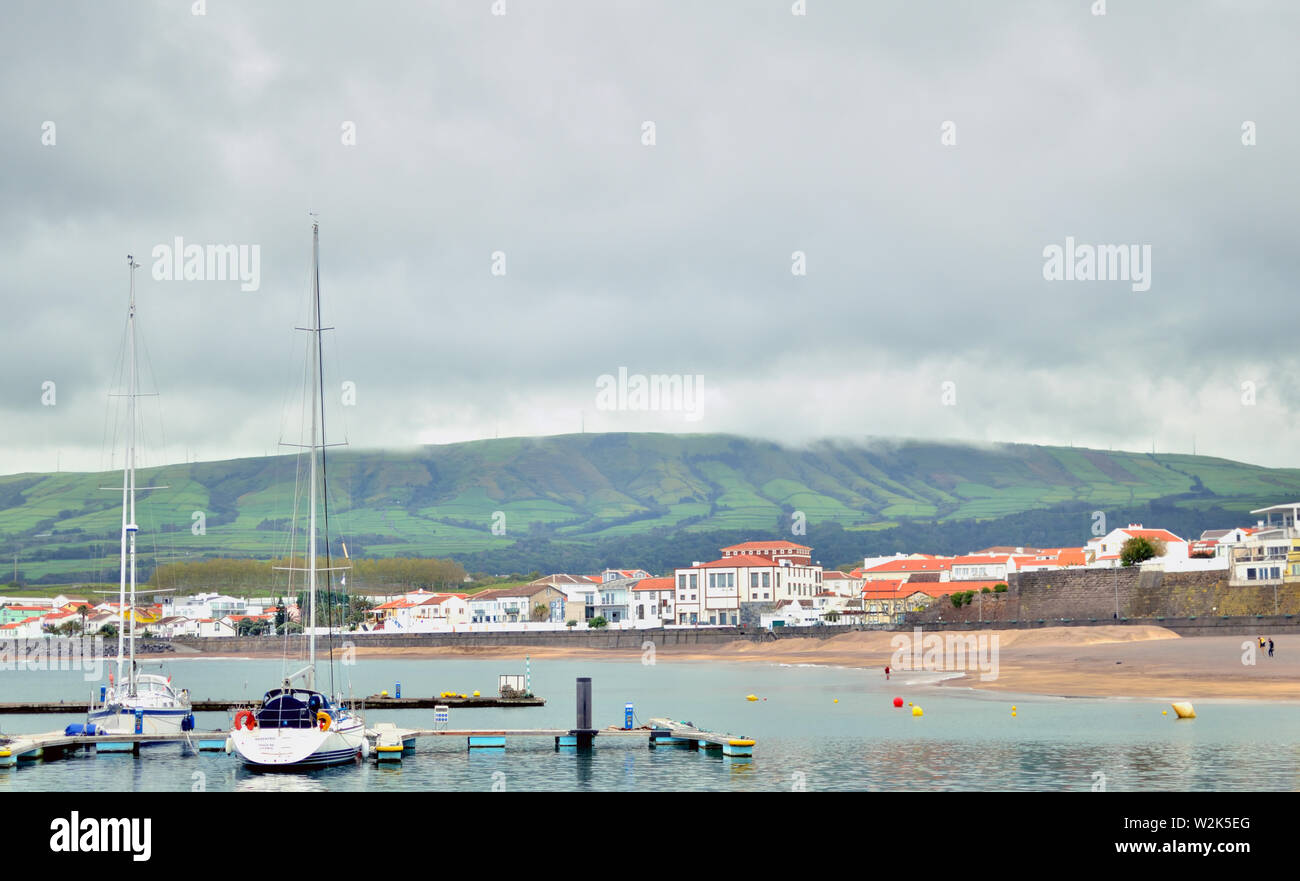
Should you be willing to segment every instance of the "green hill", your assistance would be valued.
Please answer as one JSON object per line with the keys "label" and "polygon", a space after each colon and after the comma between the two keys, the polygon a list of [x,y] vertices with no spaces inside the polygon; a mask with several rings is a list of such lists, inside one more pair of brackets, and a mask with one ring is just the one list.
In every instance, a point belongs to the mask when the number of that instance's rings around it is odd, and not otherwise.
{"label": "green hill", "polygon": [[[974,445],[913,441],[826,441],[799,448],[727,435],[587,434],[486,440],[404,451],[330,451],[331,535],[343,535],[353,556],[432,555],[545,570],[562,560],[588,559],[527,549],[646,548],[637,537],[688,542],[691,536],[789,534],[792,512],[803,511],[810,528],[806,542],[817,547],[816,529],[833,531],[841,563],[881,544],[880,536],[906,536],[923,526],[929,541],[980,540],[969,525],[984,523],[1026,531],[1052,512],[1073,512],[1058,531],[1078,545],[1088,537],[1087,511],[1104,510],[1111,523],[1158,509],[1190,530],[1206,516],[1205,526],[1220,525],[1225,511],[1242,524],[1249,509],[1300,497],[1300,469],[1269,469],[1217,458],[1021,445]],[[143,492],[139,508],[141,562],[146,574],[155,561],[222,556],[272,557],[285,551],[285,524],[293,512],[296,458],[285,456],[175,465],[140,473],[140,485],[166,484],[168,489]],[[120,474],[61,473],[0,476],[0,548],[25,582],[116,581],[120,494],[99,488],[120,482]],[[1032,544],[1029,534],[1001,534],[993,544]],[[196,511],[206,519],[205,534],[193,534]],[[668,566],[690,561],[663,548]]]}

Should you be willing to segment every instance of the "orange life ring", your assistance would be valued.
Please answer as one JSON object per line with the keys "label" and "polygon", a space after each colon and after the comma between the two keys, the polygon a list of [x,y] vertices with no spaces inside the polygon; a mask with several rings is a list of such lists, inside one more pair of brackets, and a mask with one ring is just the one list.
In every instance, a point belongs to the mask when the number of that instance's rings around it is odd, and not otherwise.
{"label": "orange life ring", "polygon": [[235,715],[234,726],[235,730],[239,730],[244,727],[244,722],[247,722],[247,729],[251,731],[256,728],[256,718],[253,712],[249,710],[241,710]]}
{"label": "orange life ring", "polygon": [[322,710],[317,712],[317,721],[321,730],[324,731],[328,731],[332,720],[328,713]]}

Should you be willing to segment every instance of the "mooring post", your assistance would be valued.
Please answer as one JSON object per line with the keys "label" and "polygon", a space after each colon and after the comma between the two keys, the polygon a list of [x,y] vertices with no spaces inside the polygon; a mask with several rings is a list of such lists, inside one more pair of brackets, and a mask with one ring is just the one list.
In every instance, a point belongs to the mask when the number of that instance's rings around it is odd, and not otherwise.
{"label": "mooring post", "polygon": [[572,734],[576,739],[575,745],[580,749],[591,749],[593,740],[596,732],[592,727],[592,686],[590,677],[579,677],[576,681],[576,725]]}

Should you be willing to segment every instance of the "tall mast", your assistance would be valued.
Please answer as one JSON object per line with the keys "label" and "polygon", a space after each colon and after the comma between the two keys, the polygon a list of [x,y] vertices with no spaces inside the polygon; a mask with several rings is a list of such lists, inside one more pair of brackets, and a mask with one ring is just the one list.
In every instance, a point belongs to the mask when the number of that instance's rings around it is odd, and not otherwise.
{"label": "tall mast", "polygon": [[313,314],[311,353],[312,384],[311,388],[312,414],[310,455],[311,459],[309,493],[308,565],[309,585],[309,623],[311,628],[309,638],[309,659],[310,667],[308,687],[314,689],[315,665],[316,589],[317,559],[316,512],[318,420],[320,349],[320,305],[318,243],[318,221],[313,220],[312,306]]}
{"label": "tall mast", "polygon": [[[120,562],[117,640],[115,689],[123,687],[124,631],[121,615],[125,607],[126,597],[128,541],[127,537],[130,464],[129,457],[124,459],[122,493],[122,517],[120,537]],[[134,313],[134,256],[128,255],[130,290],[128,321],[128,339],[132,336]]]}
{"label": "tall mast", "polygon": [[[136,692],[135,647],[136,591],[136,535],[138,531],[135,507],[136,479],[135,472],[135,438],[137,385],[134,274],[139,265],[128,255],[130,274],[130,297],[128,319],[128,345],[129,367],[127,448],[124,478],[123,542],[129,556],[129,564],[123,563],[129,570],[129,619],[130,623],[128,680],[127,693],[133,696]],[[118,683],[121,688],[121,632],[123,628],[119,626]],[[124,579],[119,591],[125,593],[126,583]]]}

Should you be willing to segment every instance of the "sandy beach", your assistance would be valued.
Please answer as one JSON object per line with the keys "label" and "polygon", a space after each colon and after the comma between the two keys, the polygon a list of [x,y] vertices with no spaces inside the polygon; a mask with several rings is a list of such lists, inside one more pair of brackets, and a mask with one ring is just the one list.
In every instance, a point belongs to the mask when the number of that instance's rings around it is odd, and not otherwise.
{"label": "sandy beach", "polygon": [[[1275,637],[1275,658],[1257,649],[1253,664],[1243,663],[1249,636],[1183,637],[1163,628],[1148,626],[1099,626],[986,631],[988,649],[997,648],[997,678],[983,678],[978,663],[969,661],[964,674],[943,680],[941,687],[967,687],[1017,693],[1088,697],[1203,698],[1274,700],[1300,700],[1300,636]],[[912,637],[910,633],[853,632],[826,639],[788,639],[764,643],[745,641],[706,647],[659,647],[655,662],[743,662],[777,664],[811,664],[875,669],[884,677],[884,666],[894,662],[898,636]],[[483,648],[441,647],[399,648],[356,648],[357,657],[409,658],[517,658],[524,654],[536,659],[641,659],[641,650],[529,646]],[[914,671],[896,670],[894,677],[906,680]]]}

